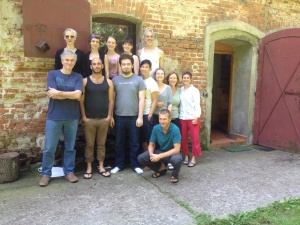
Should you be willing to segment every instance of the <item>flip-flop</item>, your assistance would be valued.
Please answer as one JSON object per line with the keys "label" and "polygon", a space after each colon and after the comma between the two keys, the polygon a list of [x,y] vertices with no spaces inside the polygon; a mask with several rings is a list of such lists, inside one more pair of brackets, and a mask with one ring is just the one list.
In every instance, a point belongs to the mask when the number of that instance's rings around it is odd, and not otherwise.
{"label": "flip-flop", "polygon": [[[98,173],[104,177],[106,177],[106,178],[111,176],[111,174],[109,172],[110,171],[105,170],[101,172],[100,170],[97,172],[100,172]],[[110,175],[103,175],[108,172],[109,174]]]}
{"label": "flip-flop", "polygon": [[88,172],[84,173],[84,177],[83,175],[84,179],[91,179],[92,177],[92,173],[86,173]]}
{"label": "flip-flop", "polygon": [[188,163],[188,167],[193,167],[197,164],[191,161]]}
{"label": "flip-flop", "polygon": [[188,160],[184,160],[183,163],[184,165],[188,165],[189,163],[189,161]]}
{"label": "flip-flop", "polygon": [[173,175],[170,179],[170,182],[172,183],[176,183],[180,180],[179,179],[174,177]]}
{"label": "flip-flop", "polygon": [[167,169],[166,168],[162,170],[154,173],[152,175],[153,178],[158,178],[166,174],[167,173]]}

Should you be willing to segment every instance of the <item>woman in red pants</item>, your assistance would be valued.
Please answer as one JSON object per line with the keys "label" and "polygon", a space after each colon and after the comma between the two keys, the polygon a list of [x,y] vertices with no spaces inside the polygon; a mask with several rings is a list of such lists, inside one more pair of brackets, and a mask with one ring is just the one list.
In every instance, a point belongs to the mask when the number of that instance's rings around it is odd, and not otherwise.
{"label": "woman in red pants", "polygon": [[[180,113],[179,117],[181,126],[181,130],[182,140],[181,147],[183,152],[184,158],[183,164],[187,165],[189,167],[194,167],[196,164],[196,157],[202,156],[202,152],[199,139],[200,129],[200,118],[201,114],[200,99],[200,93],[198,89],[192,85],[192,74],[189,72],[183,72],[182,77],[183,87],[181,87],[180,102]],[[189,161],[188,140],[188,133],[190,133],[192,146],[192,157]]]}

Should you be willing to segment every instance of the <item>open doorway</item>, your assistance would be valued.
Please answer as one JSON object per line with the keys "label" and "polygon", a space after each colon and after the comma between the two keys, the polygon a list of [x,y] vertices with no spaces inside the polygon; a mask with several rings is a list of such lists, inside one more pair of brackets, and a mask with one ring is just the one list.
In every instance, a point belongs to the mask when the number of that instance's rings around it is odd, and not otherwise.
{"label": "open doorway", "polygon": [[239,144],[241,140],[235,135],[231,133],[231,108],[233,80],[234,70],[234,48],[229,45],[220,42],[216,42],[215,45],[213,75],[212,100],[211,123],[211,147],[213,148],[230,145]]}
{"label": "open doorway", "polygon": [[[215,148],[227,145],[231,145],[252,143],[253,135],[253,123],[255,92],[255,87],[257,71],[258,45],[259,41],[265,34],[256,28],[244,22],[230,21],[223,21],[221,22],[213,23],[206,26],[205,31],[204,45],[203,46],[204,58],[207,63],[207,87],[206,110],[204,125],[202,129],[203,138],[201,140],[203,145],[211,148]],[[226,143],[215,144],[216,140],[214,136],[214,131],[212,128],[213,114],[212,112],[213,98],[217,95],[212,92],[214,85],[214,73],[216,69],[214,63],[215,55],[225,55],[231,55],[231,69],[229,102],[227,134],[222,133],[222,136],[216,139],[221,139],[226,138]],[[223,123],[227,124],[225,119]],[[228,133],[232,139],[227,136]],[[223,57],[228,58],[228,56]]]}

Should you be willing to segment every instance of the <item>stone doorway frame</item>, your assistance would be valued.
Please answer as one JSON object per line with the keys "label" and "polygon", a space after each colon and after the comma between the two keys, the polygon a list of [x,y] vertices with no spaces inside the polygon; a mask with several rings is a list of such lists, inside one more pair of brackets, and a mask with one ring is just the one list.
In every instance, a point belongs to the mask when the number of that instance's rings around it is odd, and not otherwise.
{"label": "stone doorway frame", "polygon": [[[237,21],[223,21],[221,22],[211,23],[205,27],[205,33],[203,50],[204,54],[203,56],[207,66],[207,85],[206,90],[207,94],[206,103],[206,112],[203,133],[201,134],[203,146],[210,148],[211,119],[212,101],[213,73],[214,63],[215,43],[217,41],[232,46],[234,49],[233,84],[232,90],[233,92],[231,114],[232,116],[231,121],[230,132],[245,136],[247,137],[247,143],[252,143],[253,135],[254,104],[255,102],[255,91],[257,75],[258,49],[260,40],[266,35],[256,28],[246,23]],[[243,100],[244,104],[241,110],[239,104],[241,95],[241,85],[247,89],[242,94],[245,96]],[[243,120],[244,124],[240,125],[237,121]]]}

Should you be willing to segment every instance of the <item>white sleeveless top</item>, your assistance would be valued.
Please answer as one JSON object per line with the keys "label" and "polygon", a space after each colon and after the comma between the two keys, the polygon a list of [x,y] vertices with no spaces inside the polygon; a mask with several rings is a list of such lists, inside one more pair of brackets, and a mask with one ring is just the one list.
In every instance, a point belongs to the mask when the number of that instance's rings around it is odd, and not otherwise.
{"label": "white sleeveless top", "polygon": [[159,67],[159,54],[158,49],[156,46],[153,52],[145,52],[143,47],[141,51],[140,58],[139,56],[140,62],[141,62],[146,59],[150,60],[152,64],[152,70],[150,72],[150,77],[151,75],[154,79],[154,73]]}

